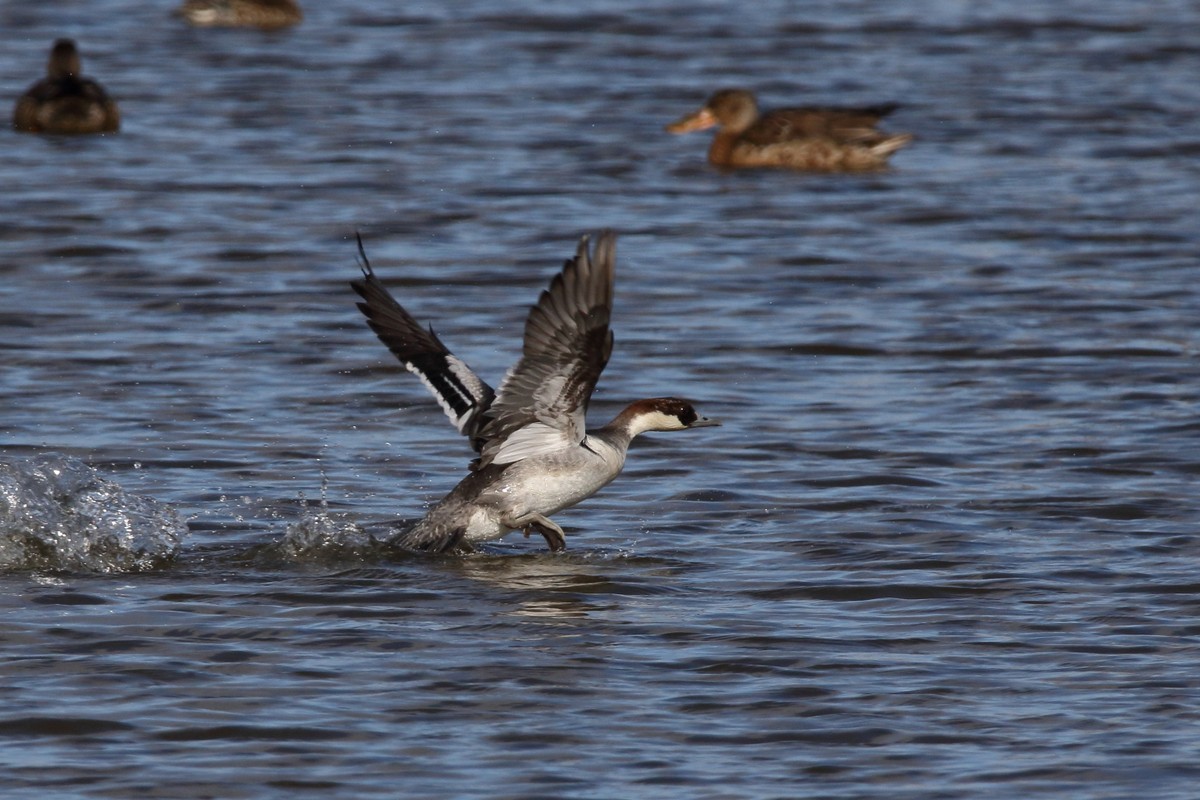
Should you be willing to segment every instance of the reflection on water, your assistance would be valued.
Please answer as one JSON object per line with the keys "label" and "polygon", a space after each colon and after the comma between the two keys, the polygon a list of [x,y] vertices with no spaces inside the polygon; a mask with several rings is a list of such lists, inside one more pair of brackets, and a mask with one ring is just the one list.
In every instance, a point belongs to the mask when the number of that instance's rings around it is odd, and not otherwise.
{"label": "reflection on water", "polygon": [[501,555],[480,554],[461,559],[452,567],[458,575],[504,591],[510,601],[518,604],[509,612],[519,616],[568,619],[588,617],[590,613],[612,608],[614,599],[640,594],[638,587],[616,581],[606,573],[605,568],[612,560],[625,558],[620,554],[609,555],[592,551],[575,556],[547,553],[519,558],[512,557],[512,552]]}

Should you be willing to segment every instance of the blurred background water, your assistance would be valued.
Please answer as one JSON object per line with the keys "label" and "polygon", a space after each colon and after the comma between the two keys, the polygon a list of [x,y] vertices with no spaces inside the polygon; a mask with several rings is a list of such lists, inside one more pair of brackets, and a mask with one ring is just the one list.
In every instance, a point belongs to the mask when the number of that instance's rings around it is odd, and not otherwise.
{"label": "blurred background water", "polygon": [[[124,127],[116,136],[65,139],[0,132],[0,605],[0,767],[5,797],[398,797],[720,798],[1195,797],[1200,742],[1197,397],[1200,10],[1192,2],[830,2],[308,3],[303,25],[281,33],[187,29],[167,3],[81,0],[0,5],[0,85],[9,103],[41,75],[53,39],[76,37],[86,71],[119,99]],[[518,535],[470,558],[403,558],[375,553],[364,529],[417,515],[461,478],[470,454],[419,383],[391,359],[354,310],[355,230],[393,292],[493,383],[516,357],[525,311],[582,234],[608,225],[620,231],[614,355],[592,403],[596,423],[639,396],[687,395],[725,427],[638,440],[624,476],[594,499],[559,515],[571,548],[559,556]],[[902,103],[884,128],[917,136],[886,173],[851,176],[765,171],[722,174],[705,165],[706,135],[669,136],[661,128],[725,85],[755,88],[763,105]]]}

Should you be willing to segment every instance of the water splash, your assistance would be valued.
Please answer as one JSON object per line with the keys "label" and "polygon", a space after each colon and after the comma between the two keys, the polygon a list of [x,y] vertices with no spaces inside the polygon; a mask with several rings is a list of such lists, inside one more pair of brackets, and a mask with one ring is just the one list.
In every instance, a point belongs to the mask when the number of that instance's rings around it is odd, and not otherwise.
{"label": "water splash", "polygon": [[302,517],[288,527],[283,539],[273,545],[274,555],[289,561],[316,562],[374,559],[387,548],[358,523],[331,515],[323,504],[319,509],[306,508]]}
{"label": "water splash", "polygon": [[58,455],[45,455],[33,459],[0,463],[0,570],[60,570],[111,573],[150,570],[174,559],[188,530],[178,511],[149,497],[132,494],[77,459]]}

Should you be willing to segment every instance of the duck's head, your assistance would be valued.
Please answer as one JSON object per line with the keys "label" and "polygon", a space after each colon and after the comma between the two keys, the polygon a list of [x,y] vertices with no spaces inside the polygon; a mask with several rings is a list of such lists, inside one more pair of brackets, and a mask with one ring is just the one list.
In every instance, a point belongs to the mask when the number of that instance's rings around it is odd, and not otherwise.
{"label": "duck's head", "polygon": [[620,415],[634,436],[647,431],[671,431],[702,427],[720,426],[720,421],[700,416],[691,403],[682,399],[670,397],[641,400],[631,404]]}
{"label": "duck's head", "polygon": [[748,128],[756,121],[759,115],[757,103],[753,93],[743,89],[725,89],[712,94],[702,108],[691,114],[687,115],[668,126],[666,130],[672,133],[682,133],[710,128],[717,126],[728,131],[739,132]]}
{"label": "duck's head", "polygon": [[64,38],[56,41],[51,50],[47,66],[48,77],[61,78],[80,75],[81,69],[80,57],[75,43],[72,39]]}

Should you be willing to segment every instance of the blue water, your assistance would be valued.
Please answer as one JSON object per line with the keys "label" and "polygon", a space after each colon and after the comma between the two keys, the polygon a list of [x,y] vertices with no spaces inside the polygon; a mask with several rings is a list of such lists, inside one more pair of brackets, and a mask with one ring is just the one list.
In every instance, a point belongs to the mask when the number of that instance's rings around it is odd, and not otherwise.
{"label": "blue water", "polygon": [[[88,72],[120,101],[124,126],[117,136],[65,139],[0,132],[0,688],[0,780],[5,798],[551,797],[556,798],[1194,798],[1200,730],[1200,511],[1197,507],[1200,131],[1200,14],[1192,3],[617,3],[306,4],[304,25],[288,32],[189,30],[162,3],[94,2],[0,5],[0,85],[11,102],[39,76],[53,38],[76,37]],[[525,312],[585,231],[619,231],[614,354],[592,403],[597,425],[639,396],[684,395],[724,427],[640,438],[619,481],[557,519],[569,536],[563,555],[517,534],[473,557],[402,557],[373,547],[370,532],[418,515],[460,479],[471,454],[419,383],[390,358],[354,309],[355,230],[394,294],[494,385],[517,354]],[[916,135],[886,173],[857,176],[711,170],[705,134],[671,137],[661,129],[724,85],[755,88],[763,105],[902,103],[885,128]]]}

